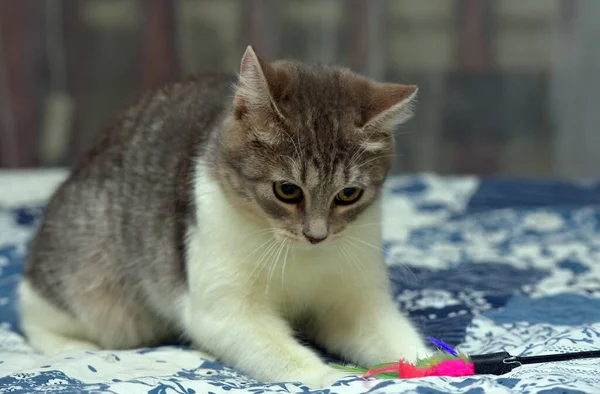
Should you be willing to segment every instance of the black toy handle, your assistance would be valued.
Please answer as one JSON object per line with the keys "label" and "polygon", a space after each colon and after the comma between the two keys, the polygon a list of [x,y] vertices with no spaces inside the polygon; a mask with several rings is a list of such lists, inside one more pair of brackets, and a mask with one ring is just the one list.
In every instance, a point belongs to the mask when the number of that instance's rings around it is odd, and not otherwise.
{"label": "black toy handle", "polygon": [[476,355],[469,357],[474,365],[474,370],[475,374],[485,374],[502,375],[513,370],[515,368],[525,364],[530,364],[554,362],[566,361],[578,359],[591,358],[600,358],[600,351],[586,351],[582,352],[533,356],[512,356],[506,352],[500,352],[481,355]]}
{"label": "black toy handle", "polygon": [[542,363],[553,362],[566,361],[578,359],[595,358],[600,358],[600,351],[584,351],[582,352],[566,353],[534,356],[530,356],[526,357],[521,356],[513,357],[515,361],[521,364],[529,364]]}
{"label": "black toy handle", "polygon": [[474,365],[474,370],[475,374],[483,374],[502,375],[521,365],[518,361],[513,358],[508,352],[499,352],[493,353],[481,355],[477,355],[469,356]]}

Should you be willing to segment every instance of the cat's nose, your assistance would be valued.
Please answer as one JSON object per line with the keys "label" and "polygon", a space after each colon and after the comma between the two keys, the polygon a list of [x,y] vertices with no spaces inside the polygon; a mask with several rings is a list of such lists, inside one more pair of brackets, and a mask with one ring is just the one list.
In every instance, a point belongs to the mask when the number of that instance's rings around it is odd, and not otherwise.
{"label": "cat's nose", "polygon": [[311,244],[317,244],[323,241],[327,238],[327,236],[323,237],[313,237],[305,233],[303,233],[304,235]]}

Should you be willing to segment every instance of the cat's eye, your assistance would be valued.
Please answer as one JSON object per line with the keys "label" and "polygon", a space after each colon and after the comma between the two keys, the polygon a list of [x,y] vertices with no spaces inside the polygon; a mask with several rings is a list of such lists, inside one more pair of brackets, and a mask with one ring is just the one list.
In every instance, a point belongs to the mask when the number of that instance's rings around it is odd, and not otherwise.
{"label": "cat's eye", "polygon": [[301,201],[303,196],[302,193],[302,189],[298,186],[290,183],[284,182],[274,182],[273,187],[274,193],[278,199],[284,202],[289,203],[297,203]]}
{"label": "cat's eye", "polygon": [[349,187],[345,188],[336,195],[335,199],[335,203],[339,205],[347,205],[352,204],[359,200],[362,195],[363,190],[359,188],[355,187]]}

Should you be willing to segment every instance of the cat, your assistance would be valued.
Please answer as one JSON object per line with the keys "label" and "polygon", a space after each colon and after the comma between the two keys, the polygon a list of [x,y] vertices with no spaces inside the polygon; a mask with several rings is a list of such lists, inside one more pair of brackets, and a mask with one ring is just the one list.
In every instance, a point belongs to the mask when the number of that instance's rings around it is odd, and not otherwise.
{"label": "cat", "polygon": [[49,355],[73,349],[124,349],[159,345],[182,340],[256,379],[267,382],[300,382],[313,387],[325,387],[346,375],[323,361],[316,352],[295,338],[298,331],[332,354],[362,366],[427,355],[428,350],[420,333],[392,300],[381,248],[381,191],[392,162],[395,127],[409,119],[418,87],[374,81],[343,68],[282,60],[268,63],[249,46],[242,57],[239,75],[207,74],[189,78],[146,94],[114,120],[51,198],[37,232],[32,240],[23,279],[19,286],[22,329],[35,349]]}

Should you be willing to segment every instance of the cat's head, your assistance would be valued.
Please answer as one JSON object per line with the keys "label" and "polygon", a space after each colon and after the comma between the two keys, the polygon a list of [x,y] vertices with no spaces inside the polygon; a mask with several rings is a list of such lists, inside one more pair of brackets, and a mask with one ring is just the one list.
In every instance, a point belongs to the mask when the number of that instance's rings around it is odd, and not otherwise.
{"label": "cat's head", "polygon": [[382,185],[391,166],[393,154],[393,132],[396,126],[408,119],[411,114],[411,104],[418,89],[414,86],[379,83],[344,69],[285,61],[267,63],[249,47],[243,57],[231,112],[225,121],[219,142],[219,178],[228,193],[240,206],[265,218],[270,224],[277,236],[291,239],[303,244],[314,244],[337,236],[379,198]]}

